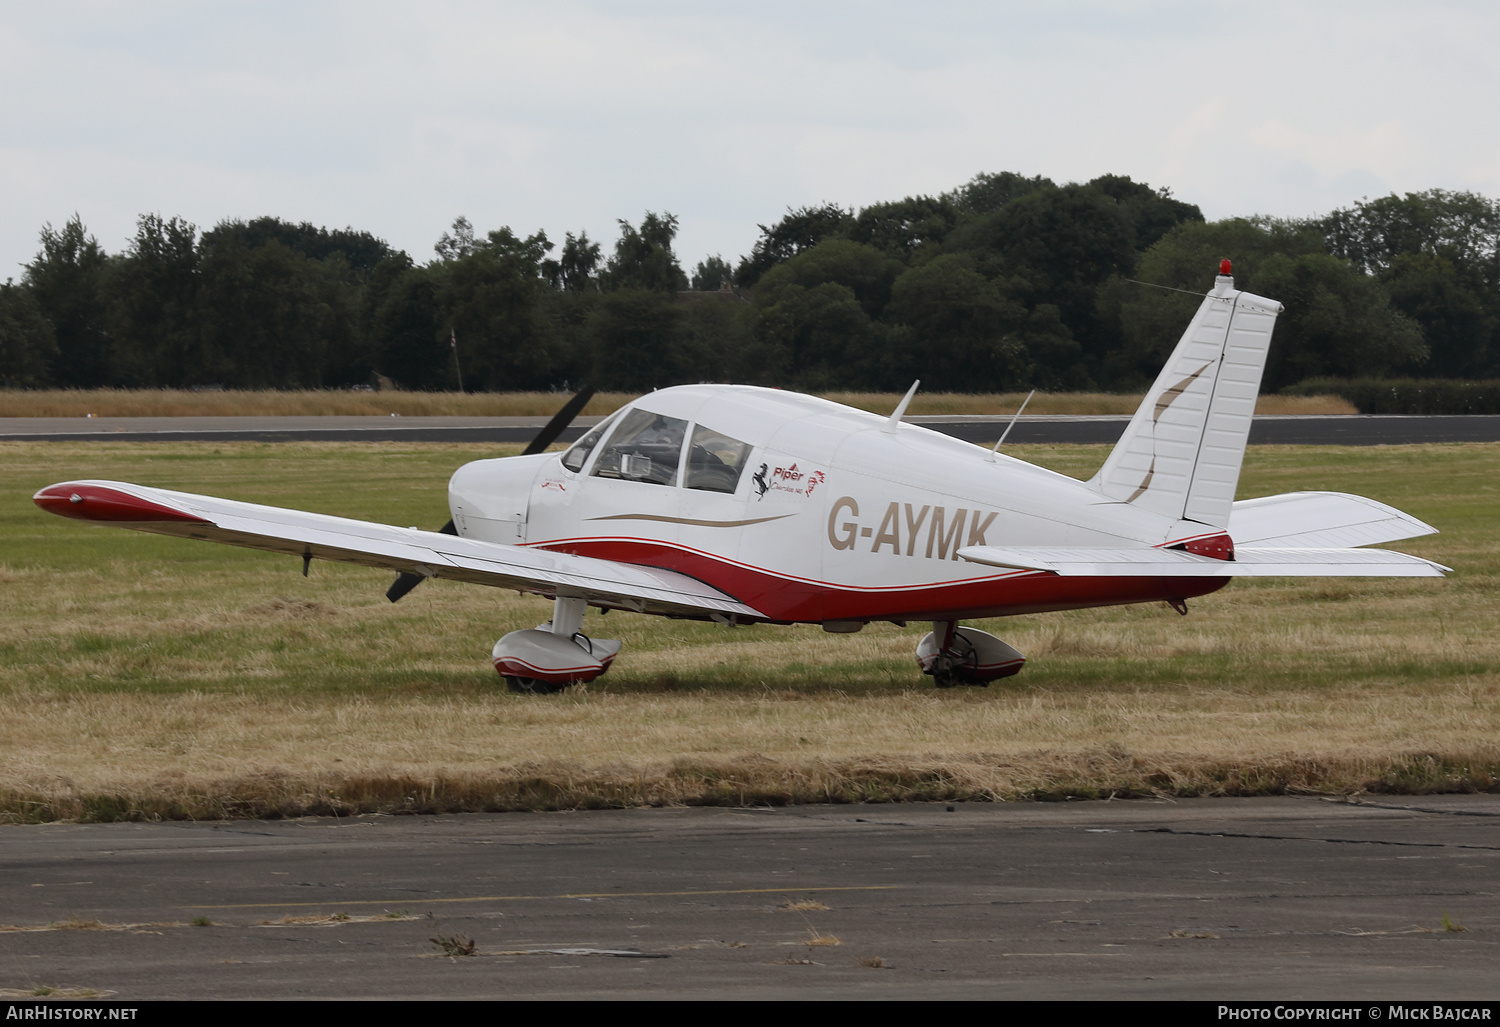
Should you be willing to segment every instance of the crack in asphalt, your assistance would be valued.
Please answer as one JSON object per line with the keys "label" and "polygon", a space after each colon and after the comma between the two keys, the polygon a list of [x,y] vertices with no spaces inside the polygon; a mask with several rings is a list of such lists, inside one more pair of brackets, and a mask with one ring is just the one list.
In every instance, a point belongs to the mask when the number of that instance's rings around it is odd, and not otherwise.
{"label": "crack in asphalt", "polygon": [[1344,804],[1359,806],[1366,806],[1374,808],[1452,816],[1489,817],[1500,817],[1500,812],[1473,810],[1432,808],[1376,802],[1371,800],[1352,798],[1343,800]]}
{"label": "crack in asphalt", "polygon": [[1271,834],[1181,830],[1168,827],[1134,828],[1131,833],[1152,833],[1188,836],[1320,842],[1333,844],[1380,845],[1400,847],[1451,848],[1500,851],[1500,845],[1483,845],[1460,843],[1431,843],[1369,839],[1329,838],[1310,836],[1284,836]]}

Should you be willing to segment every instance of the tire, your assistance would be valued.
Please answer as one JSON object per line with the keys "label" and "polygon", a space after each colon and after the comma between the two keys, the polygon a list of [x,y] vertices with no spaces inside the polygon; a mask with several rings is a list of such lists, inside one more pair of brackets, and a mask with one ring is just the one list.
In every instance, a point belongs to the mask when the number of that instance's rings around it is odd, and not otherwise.
{"label": "tire", "polygon": [[566,688],[566,685],[552,685],[537,679],[509,676],[505,676],[506,685],[510,692],[520,694],[541,695],[552,694]]}

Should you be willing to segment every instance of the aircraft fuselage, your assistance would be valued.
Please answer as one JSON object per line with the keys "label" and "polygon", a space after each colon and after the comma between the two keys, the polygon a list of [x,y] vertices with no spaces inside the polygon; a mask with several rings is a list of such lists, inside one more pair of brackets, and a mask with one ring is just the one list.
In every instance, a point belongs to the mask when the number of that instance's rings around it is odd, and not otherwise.
{"label": "aircraft fuselage", "polygon": [[[666,389],[643,396],[613,416],[581,460],[576,451],[487,460],[464,465],[450,481],[450,507],[459,535],[675,570],[700,579],[765,613],[768,619],[851,628],[870,620],[952,620],[1193,597],[1219,589],[1228,578],[1071,578],[971,564],[956,555],[963,546],[1102,546],[1170,544],[1213,532],[1201,525],[1171,520],[1104,497],[1083,482],[1019,461],[914,425],[888,430],[888,419],[812,397],[754,387],[699,385]],[[656,432],[641,431],[639,444],[613,442],[654,414]],[[703,455],[707,439],[721,458]]]}

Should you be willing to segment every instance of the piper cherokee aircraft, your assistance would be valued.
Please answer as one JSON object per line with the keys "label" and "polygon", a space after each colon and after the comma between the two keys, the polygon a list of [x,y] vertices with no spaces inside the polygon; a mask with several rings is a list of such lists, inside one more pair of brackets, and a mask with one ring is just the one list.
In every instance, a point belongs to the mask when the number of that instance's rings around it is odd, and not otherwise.
{"label": "piper cherokee aircraft", "polygon": [[725,623],[818,623],[828,632],[856,632],[872,621],[932,621],[933,629],[916,647],[918,665],[940,687],[984,684],[1020,671],[1023,654],[963,620],[1163,600],[1185,614],[1187,599],[1214,592],[1236,576],[1439,576],[1450,568],[1398,552],[1360,547],[1433,533],[1436,529],[1382,503],[1342,493],[1304,492],[1233,501],[1279,302],[1236,290],[1228,261],[1102,469],[1086,483],[902,421],[916,384],[888,418],[778,389],[722,385],[683,386],[652,392],[624,406],[562,452],[542,453],[588,398],[576,397],[523,455],[467,463],[449,481],[450,524],[435,533],[110,481],[72,481],[42,488],[33,500],[49,512],[90,521],[301,556],[368,565],[402,572],[387,594],[394,602],[426,577],[516,589],[553,600],[551,621],[505,635],[493,647],[492,663],[514,691],[549,692],[605,674],[622,645],[583,632],[588,607]]}

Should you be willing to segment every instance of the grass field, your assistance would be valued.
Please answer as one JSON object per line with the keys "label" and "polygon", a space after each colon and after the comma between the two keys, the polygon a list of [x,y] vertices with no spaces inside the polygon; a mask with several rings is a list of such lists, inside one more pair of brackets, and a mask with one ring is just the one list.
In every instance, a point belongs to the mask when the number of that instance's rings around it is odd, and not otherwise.
{"label": "grass field", "polygon": [[[875,625],[854,636],[831,636],[811,627],[734,629],[592,612],[585,630],[627,642],[609,676],[556,697],[509,696],[486,661],[494,638],[548,618],[547,602],[455,583],[429,581],[396,606],[383,599],[388,574],[317,562],[305,580],[295,559],[60,520],[37,511],[28,498],[38,486],[72,477],[107,477],[402,524],[435,525],[446,519],[445,479],[459,463],[498,452],[487,446],[360,444],[0,444],[0,817],[8,821],[578,807],[651,803],[730,803],[1176,794],[1262,794],[1292,789],[1417,791],[1498,787],[1500,711],[1500,445],[1401,447],[1252,447],[1241,483],[1242,497],[1316,487],[1370,495],[1438,525],[1444,534],[1397,546],[1457,568],[1449,579],[1245,580],[1197,601],[1184,619],[1160,604],[985,622],[1032,659],[1022,674],[988,689],[933,690],[917,673],[911,653],[925,626]],[[1012,447],[1014,453],[1078,477],[1093,473],[1108,447]]]}
{"label": "grass field", "polygon": [[[424,393],[397,391],[359,392],[342,390],[202,392],[159,390],[0,390],[0,417],[93,417],[389,415],[416,416],[551,416],[567,399],[554,393]],[[1071,393],[1038,393],[1027,407],[1028,414],[1133,414],[1143,397],[1139,394]],[[919,393],[908,410],[911,415],[1012,414],[1026,398],[1026,393],[990,395]],[[1262,396],[1256,406],[1260,414],[1353,414],[1356,408],[1335,396]],[[862,409],[888,414],[902,398],[899,394],[869,393],[832,393],[827,398]],[[600,393],[584,409],[585,416],[609,414],[637,396],[628,393]]]}

